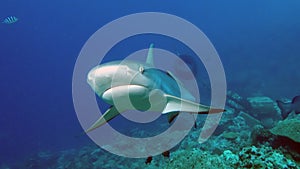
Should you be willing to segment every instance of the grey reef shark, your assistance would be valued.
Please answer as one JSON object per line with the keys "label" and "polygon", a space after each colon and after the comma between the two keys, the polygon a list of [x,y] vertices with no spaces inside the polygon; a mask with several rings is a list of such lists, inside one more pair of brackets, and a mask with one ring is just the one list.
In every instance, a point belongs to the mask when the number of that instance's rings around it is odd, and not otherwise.
{"label": "grey reef shark", "polygon": [[[218,108],[213,108],[209,106],[199,104],[190,100],[182,98],[193,98],[187,89],[184,88],[182,84],[171,72],[165,71],[155,68],[153,61],[153,44],[151,44],[149,48],[146,63],[141,63],[127,60],[110,62],[99,65],[90,70],[87,77],[87,81],[95,93],[107,103],[112,106],[84,132],[86,133],[92,131],[108,122],[121,113],[130,110],[161,112],[163,114],[167,114],[168,122],[171,123],[181,112],[186,113],[202,114],[215,113],[219,113],[226,110]],[[180,96],[185,95],[185,97]]]}
{"label": "grey reef shark", "polygon": [[285,119],[291,112],[295,112],[295,114],[299,114],[300,112],[300,96],[295,96],[292,100],[291,102],[285,102],[278,100],[275,101],[277,102],[279,109],[280,107],[282,118]]}

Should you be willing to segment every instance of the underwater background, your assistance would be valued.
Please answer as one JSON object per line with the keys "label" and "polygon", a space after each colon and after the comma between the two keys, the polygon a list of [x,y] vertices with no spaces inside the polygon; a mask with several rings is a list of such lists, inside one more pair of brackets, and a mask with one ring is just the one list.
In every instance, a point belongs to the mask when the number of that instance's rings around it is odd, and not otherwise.
{"label": "underwater background", "polygon": [[[270,133],[269,129],[275,128],[280,121],[289,120],[296,124],[292,131],[296,130],[300,120],[297,114],[293,114],[286,119],[282,119],[279,110],[275,108],[274,113],[266,113],[263,117],[253,111],[264,111],[266,107],[260,108],[252,104],[249,109],[247,105],[257,101],[254,97],[267,98],[267,104],[276,100],[289,100],[300,94],[300,74],[299,70],[300,52],[300,1],[296,0],[283,1],[279,0],[265,0],[241,1],[237,0],[221,1],[124,1],[118,0],[106,1],[92,0],[88,1],[78,0],[43,1],[33,0],[24,1],[10,0],[2,0],[0,8],[0,19],[4,20],[7,16],[16,16],[18,21],[11,24],[0,23],[0,91],[1,95],[0,110],[0,168],[77,168],[142,168],[146,167],[159,168],[199,168],[195,164],[205,167],[201,160],[206,161],[213,160],[211,166],[239,168],[252,168],[254,164],[246,165],[247,152],[257,151],[263,154],[270,154],[269,161],[281,159],[281,166],[276,166],[272,162],[273,168],[290,167],[299,168],[300,151],[290,152],[293,146],[299,147],[298,138],[300,134],[290,138],[279,134]],[[173,150],[173,154],[168,160],[163,157],[154,157],[152,164],[145,164],[145,159],[127,159],[112,155],[97,147],[87,136],[75,137],[83,131],[79,123],[73,106],[72,95],[72,79],[75,62],[81,49],[89,37],[100,28],[111,21],[123,16],[139,12],[160,12],[172,14],[185,19],[194,24],[204,32],[216,49],[224,66],[228,88],[228,114],[224,113],[220,128],[216,132],[214,136],[203,145],[197,145],[197,133],[199,128],[189,135],[177,149]],[[186,46],[166,37],[141,35],[124,40],[108,53],[104,61],[118,60],[139,49],[146,49],[152,41],[157,47],[177,53],[188,55],[192,58],[182,58],[193,63],[191,69],[205,77],[196,81],[208,81],[202,65],[193,60],[193,54]],[[255,140],[253,131],[255,127],[268,136]],[[210,92],[203,91],[204,102],[209,102]],[[232,164],[226,164],[230,155],[239,162]],[[112,122],[117,126],[127,126],[115,122],[125,120],[120,118]],[[279,139],[275,146],[269,141],[273,139]],[[273,122],[263,122],[267,118],[273,119]],[[244,131],[244,135],[236,135],[240,131]],[[190,156],[190,160],[178,158]],[[236,124],[244,120],[244,124]],[[202,121],[198,121],[200,127]]]}

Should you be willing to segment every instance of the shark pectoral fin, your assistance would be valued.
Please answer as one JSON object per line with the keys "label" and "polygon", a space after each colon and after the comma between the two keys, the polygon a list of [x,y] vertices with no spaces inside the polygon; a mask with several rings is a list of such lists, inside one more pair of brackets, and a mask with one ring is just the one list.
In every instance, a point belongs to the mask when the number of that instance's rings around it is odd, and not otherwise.
{"label": "shark pectoral fin", "polygon": [[103,125],[115,117],[120,114],[116,108],[114,107],[116,106],[113,106],[109,108],[95,123],[89,128],[84,132],[87,133],[94,130],[95,129]]}
{"label": "shark pectoral fin", "polygon": [[199,114],[218,113],[226,111],[224,109],[212,108],[208,106],[203,105],[187,100],[183,99],[173,96],[169,95],[165,95],[165,96],[167,99],[167,103],[162,113],[163,114],[179,111],[182,112],[186,112]]}

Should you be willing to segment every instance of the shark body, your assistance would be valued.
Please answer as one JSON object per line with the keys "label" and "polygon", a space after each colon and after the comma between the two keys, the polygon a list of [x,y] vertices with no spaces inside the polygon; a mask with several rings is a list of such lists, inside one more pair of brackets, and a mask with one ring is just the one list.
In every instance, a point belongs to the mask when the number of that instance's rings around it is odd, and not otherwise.
{"label": "shark body", "polygon": [[216,113],[223,112],[223,109],[213,108],[190,101],[194,98],[181,84],[179,80],[170,72],[168,72],[155,68],[153,64],[153,44],[151,44],[148,53],[147,59],[145,64],[132,61],[115,61],[99,65],[92,69],[88,74],[87,82],[96,94],[111,106],[93,125],[84,132],[89,132],[103,125],[121,113],[129,110],[152,111],[160,112],[163,114],[167,114],[169,123],[171,123],[177,116],[179,112],[186,112],[200,114]]}

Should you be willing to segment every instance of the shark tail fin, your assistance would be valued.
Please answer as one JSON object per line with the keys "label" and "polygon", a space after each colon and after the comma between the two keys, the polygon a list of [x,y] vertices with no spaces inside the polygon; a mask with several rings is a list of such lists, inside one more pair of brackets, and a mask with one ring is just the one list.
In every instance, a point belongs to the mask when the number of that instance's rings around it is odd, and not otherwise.
{"label": "shark tail fin", "polygon": [[279,100],[276,100],[277,103],[279,108],[280,108],[282,117],[284,119],[291,113],[292,109],[291,106],[292,108],[292,103],[286,103]]}

